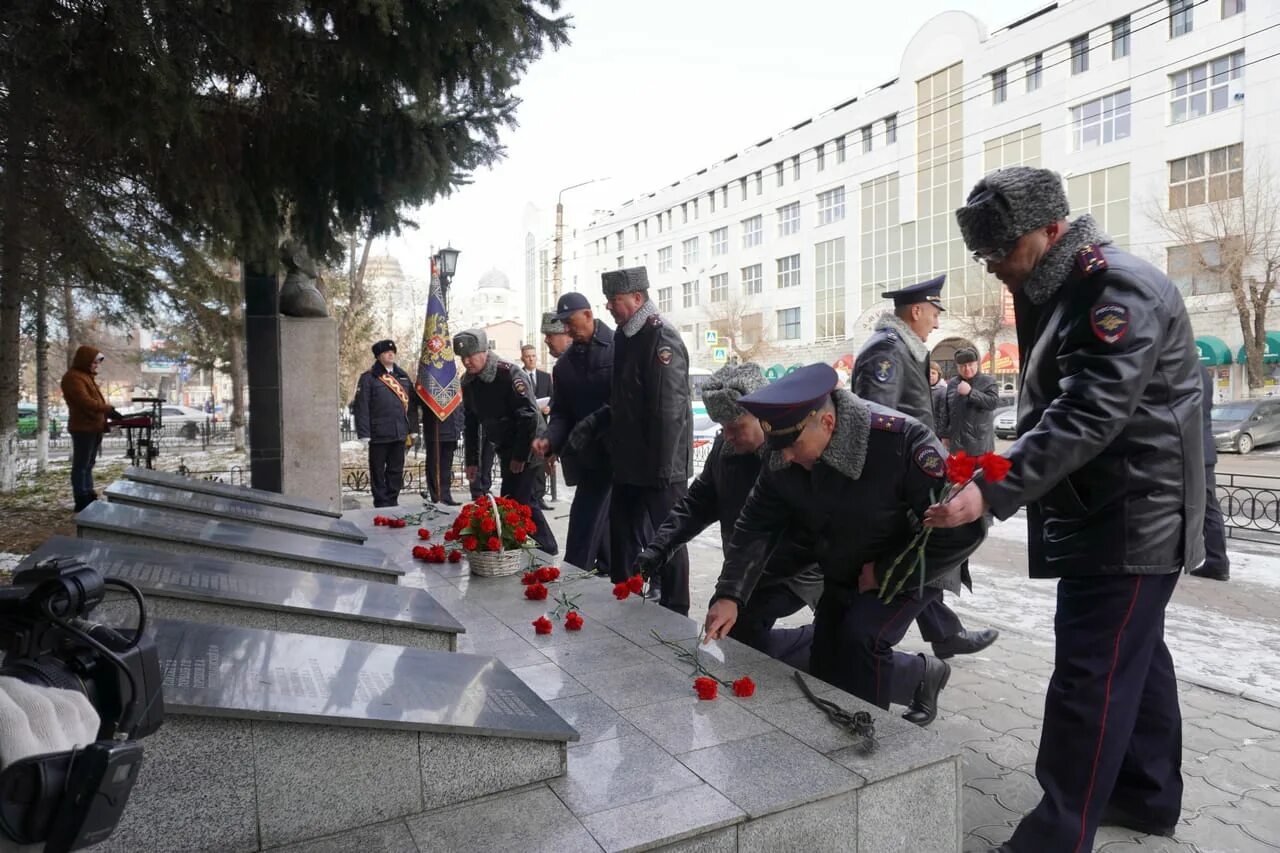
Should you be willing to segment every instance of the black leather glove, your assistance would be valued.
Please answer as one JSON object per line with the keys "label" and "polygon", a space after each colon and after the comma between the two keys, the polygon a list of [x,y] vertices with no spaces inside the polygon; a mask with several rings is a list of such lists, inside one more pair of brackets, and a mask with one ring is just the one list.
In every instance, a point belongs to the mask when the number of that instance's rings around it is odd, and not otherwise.
{"label": "black leather glove", "polygon": [[636,558],[635,566],[646,579],[656,576],[663,565],[667,562],[667,558],[657,549],[650,547],[645,547]]}

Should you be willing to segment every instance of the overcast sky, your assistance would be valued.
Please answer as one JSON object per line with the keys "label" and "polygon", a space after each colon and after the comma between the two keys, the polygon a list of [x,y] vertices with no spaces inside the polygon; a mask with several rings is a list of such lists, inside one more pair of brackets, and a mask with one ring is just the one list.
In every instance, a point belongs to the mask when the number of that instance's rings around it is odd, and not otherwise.
{"label": "overcast sky", "polygon": [[573,16],[572,44],[535,62],[519,89],[518,127],[505,132],[506,159],[452,196],[416,213],[420,227],[374,248],[391,250],[408,274],[426,276],[431,248],[449,243],[462,251],[455,286],[465,294],[482,274],[495,266],[522,292],[524,277],[522,216],[527,201],[552,210],[560,188],[605,175],[611,180],[564,194],[566,210],[614,209],[623,201],[684,177],[759,140],[896,77],[903,49],[916,31],[934,15],[953,8],[971,11],[993,31],[1047,4],[1030,0],[923,0],[880,4],[819,0],[565,0],[562,10]]}

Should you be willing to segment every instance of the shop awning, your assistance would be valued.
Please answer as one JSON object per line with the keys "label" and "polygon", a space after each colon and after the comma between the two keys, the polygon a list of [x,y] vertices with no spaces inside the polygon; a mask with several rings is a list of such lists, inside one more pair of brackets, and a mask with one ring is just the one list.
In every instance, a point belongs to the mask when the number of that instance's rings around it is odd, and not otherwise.
{"label": "shop awning", "polygon": [[795,372],[804,366],[801,364],[793,364],[786,369],[784,375],[789,375]]}
{"label": "shop awning", "polygon": [[784,370],[783,366],[779,364],[776,364],[771,366],[764,371],[764,375],[766,379],[772,382],[782,377]]}
{"label": "shop awning", "polygon": [[992,369],[990,352],[981,359],[981,370],[988,373],[1011,373],[1019,371],[1019,354],[1017,346],[1012,343],[1001,343],[996,348],[996,361],[994,370]]}
{"label": "shop awning", "polygon": [[[1266,363],[1271,363],[1280,362],[1280,332],[1272,331],[1268,330],[1265,334],[1265,348],[1262,360]],[[1237,363],[1246,363],[1246,352],[1243,344],[1238,351],[1237,356]]]}
{"label": "shop awning", "polygon": [[1232,363],[1231,354],[1227,345],[1220,338],[1205,335],[1195,338],[1195,343],[1199,352],[1200,361],[1203,365],[1210,366],[1228,365]]}

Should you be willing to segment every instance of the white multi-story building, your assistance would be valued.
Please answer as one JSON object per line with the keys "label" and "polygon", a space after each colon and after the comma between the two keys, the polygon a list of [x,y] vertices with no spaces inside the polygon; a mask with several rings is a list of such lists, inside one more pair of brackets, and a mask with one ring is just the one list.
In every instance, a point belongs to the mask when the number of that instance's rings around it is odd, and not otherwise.
{"label": "white multi-story building", "polygon": [[[631,200],[579,231],[579,275],[594,283],[605,269],[644,264],[661,311],[683,331],[695,364],[713,367],[704,334],[710,330],[766,365],[837,359],[857,351],[885,303],[879,293],[946,272],[944,327],[929,340],[944,361],[963,337],[988,351],[987,334],[974,332],[977,315],[1000,316],[1009,306],[997,282],[969,257],[953,215],[980,176],[999,167],[1022,164],[1056,169],[1065,179],[1073,216],[1090,211],[1119,244],[1169,272],[1186,296],[1208,362],[1236,361],[1243,337],[1224,275],[1190,261],[1195,252],[1158,223],[1163,214],[1248,193],[1253,175],[1280,174],[1267,128],[1280,105],[1280,5],[1242,0],[1076,0],[1051,5],[993,33],[968,12],[941,13],[917,32],[887,83],[758,142],[677,182]],[[1008,328],[998,332],[997,371],[1013,374],[1018,355]],[[1224,393],[1244,391],[1238,368],[1223,368]],[[1272,358],[1280,362],[1279,334]]]}

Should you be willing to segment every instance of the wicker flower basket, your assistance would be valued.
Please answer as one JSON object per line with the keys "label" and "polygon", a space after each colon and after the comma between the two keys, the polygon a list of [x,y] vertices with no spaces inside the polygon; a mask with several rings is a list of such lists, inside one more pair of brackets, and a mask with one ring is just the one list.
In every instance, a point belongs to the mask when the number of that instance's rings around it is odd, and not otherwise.
{"label": "wicker flower basket", "polygon": [[466,552],[469,566],[472,574],[483,577],[496,577],[509,576],[520,572],[528,560],[523,550],[506,550],[497,552],[487,551],[474,551]]}

